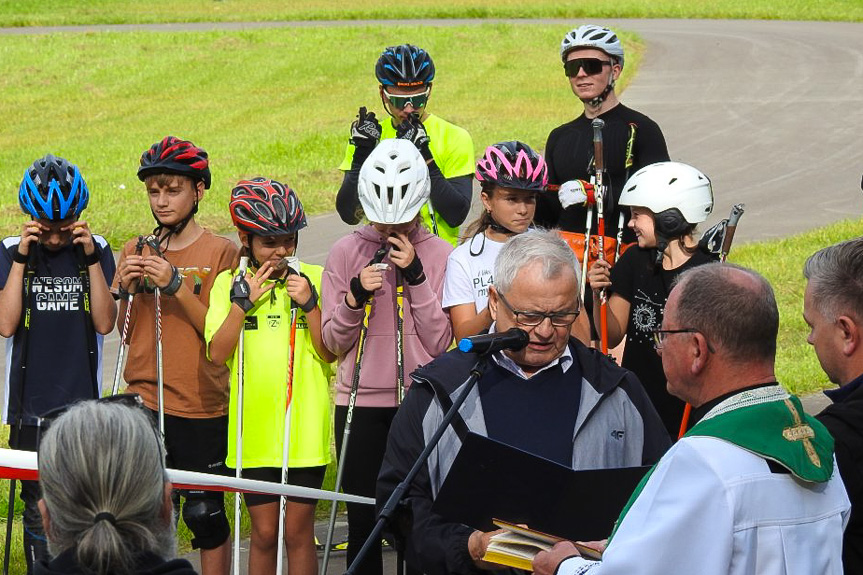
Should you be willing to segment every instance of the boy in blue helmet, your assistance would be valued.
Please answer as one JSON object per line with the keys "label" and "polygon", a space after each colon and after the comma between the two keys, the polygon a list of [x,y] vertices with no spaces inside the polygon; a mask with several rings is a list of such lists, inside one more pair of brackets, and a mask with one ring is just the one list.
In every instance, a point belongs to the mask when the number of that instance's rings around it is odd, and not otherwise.
{"label": "boy in blue helmet", "polygon": [[342,220],[349,224],[358,224],[362,217],[357,187],[360,167],[381,139],[408,139],[418,148],[427,164],[431,181],[431,194],[429,200],[420,213],[425,226],[432,232],[455,246],[458,238],[458,229],[470,211],[474,165],[474,152],[472,139],[467,131],[428,112],[426,107],[430,96],[435,75],[435,67],[430,55],[424,49],[408,44],[386,47],[377,61],[375,70],[381,102],[391,119],[380,124],[373,113],[361,106],[356,121],[352,122],[350,143],[339,169],[346,173],[336,199],[336,208]]}
{"label": "boy in blue helmet", "polygon": [[[10,425],[10,447],[35,451],[41,418],[47,412],[79,400],[101,396],[101,360],[102,336],[112,331],[117,309],[109,290],[116,269],[109,243],[101,236],[92,234],[86,221],[78,218],[89,202],[89,191],[78,167],[61,158],[49,154],[26,168],[19,190],[19,205],[31,219],[23,224],[20,236],[3,239],[0,255],[0,335],[7,337],[4,422]],[[40,497],[38,481],[23,481],[21,497],[24,502],[24,543],[28,572],[32,572],[34,560],[47,558],[47,548],[37,503]]]}

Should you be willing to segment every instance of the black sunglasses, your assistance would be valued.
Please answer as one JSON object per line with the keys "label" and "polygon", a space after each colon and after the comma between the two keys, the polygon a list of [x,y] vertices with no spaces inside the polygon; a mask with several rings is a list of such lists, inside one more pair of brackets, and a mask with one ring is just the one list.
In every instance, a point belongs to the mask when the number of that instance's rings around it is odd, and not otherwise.
{"label": "black sunglasses", "polygon": [[595,58],[575,58],[564,63],[565,74],[569,77],[576,77],[581,69],[583,68],[586,75],[594,75],[600,73],[606,65],[611,66],[612,62],[607,60],[603,60]]}

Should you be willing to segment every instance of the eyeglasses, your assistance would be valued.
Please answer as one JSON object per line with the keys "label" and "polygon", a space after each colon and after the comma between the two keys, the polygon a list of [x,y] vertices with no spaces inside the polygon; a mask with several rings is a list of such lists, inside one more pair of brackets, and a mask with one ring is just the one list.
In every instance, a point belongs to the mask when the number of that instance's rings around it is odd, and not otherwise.
{"label": "eyeglasses", "polygon": [[[656,329],[652,331],[654,342],[654,347],[658,352],[663,348],[666,337],[671,334],[686,333],[702,333],[698,330],[693,328],[684,328],[680,329],[670,329],[666,330],[662,329]],[[714,353],[715,352],[709,341],[705,337],[705,341],[709,352]]]}
{"label": "eyeglasses", "polygon": [[398,109],[404,109],[409,103],[416,109],[424,108],[427,102],[430,92],[430,88],[426,88],[425,91],[415,94],[404,95],[392,94],[384,90],[383,92],[386,97],[393,106]]}
{"label": "eyeglasses", "polygon": [[581,69],[583,68],[586,75],[595,75],[600,73],[606,65],[611,66],[613,62],[594,58],[575,58],[564,63],[565,74],[569,77],[576,77]]}
{"label": "eyeglasses", "polygon": [[568,327],[572,325],[580,313],[580,310],[572,312],[560,312],[546,313],[534,311],[528,311],[516,310],[511,306],[502,293],[498,292],[498,296],[505,306],[515,317],[517,323],[524,326],[533,327],[540,325],[547,317],[554,327]]}

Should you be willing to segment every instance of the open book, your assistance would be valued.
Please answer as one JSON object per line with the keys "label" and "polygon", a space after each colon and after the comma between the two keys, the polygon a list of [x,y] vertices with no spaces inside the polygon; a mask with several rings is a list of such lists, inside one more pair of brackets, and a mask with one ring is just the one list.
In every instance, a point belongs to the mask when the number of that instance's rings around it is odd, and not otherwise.
{"label": "open book", "polygon": [[[525,570],[532,571],[532,560],[540,551],[549,550],[558,542],[564,539],[507,522],[495,519],[494,524],[505,531],[491,537],[488,548],[482,560]],[[575,545],[581,555],[589,559],[601,559],[602,553],[599,549],[576,543]]]}

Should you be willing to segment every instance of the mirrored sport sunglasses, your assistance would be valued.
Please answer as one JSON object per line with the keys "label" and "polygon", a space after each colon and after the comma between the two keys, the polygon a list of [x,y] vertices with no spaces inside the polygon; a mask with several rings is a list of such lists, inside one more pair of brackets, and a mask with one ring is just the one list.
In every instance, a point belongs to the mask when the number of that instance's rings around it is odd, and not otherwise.
{"label": "mirrored sport sunglasses", "polygon": [[426,105],[430,92],[430,88],[426,88],[424,91],[416,94],[400,95],[391,94],[384,89],[384,94],[391,104],[398,109],[404,109],[409,103],[416,109],[422,108]]}
{"label": "mirrored sport sunglasses", "polygon": [[612,62],[608,60],[604,60],[595,58],[575,58],[564,63],[565,73],[567,77],[577,77],[579,70],[583,68],[586,75],[594,75],[600,73],[606,65],[611,66]]}

